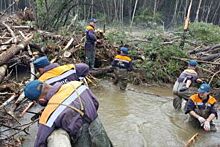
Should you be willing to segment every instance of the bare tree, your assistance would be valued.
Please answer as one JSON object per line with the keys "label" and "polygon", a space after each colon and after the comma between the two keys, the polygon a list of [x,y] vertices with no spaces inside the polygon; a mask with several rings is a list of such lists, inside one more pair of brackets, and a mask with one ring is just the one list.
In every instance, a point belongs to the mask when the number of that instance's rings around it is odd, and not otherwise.
{"label": "bare tree", "polygon": [[205,21],[207,24],[209,16],[212,6],[213,2],[214,1],[211,1],[210,6],[209,4],[208,10]]}
{"label": "bare tree", "polygon": [[200,9],[202,1],[203,0],[199,0],[199,4],[197,8],[196,14],[195,21],[198,21]]}
{"label": "bare tree", "polygon": [[180,0],[176,0],[175,8],[173,16],[172,22],[175,26],[176,22],[177,12],[179,1]]}
{"label": "bare tree", "polygon": [[215,20],[216,19],[217,13],[219,10],[220,6],[220,2],[219,1],[217,8],[214,13],[212,20],[213,24]]}
{"label": "bare tree", "polygon": [[130,28],[132,27],[133,22],[135,14],[138,1],[139,0],[136,0],[135,3],[134,10],[133,8],[133,13],[131,21]]}
{"label": "bare tree", "polygon": [[153,16],[154,18],[156,13],[157,7],[157,0],[155,0],[154,3],[154,5]]}

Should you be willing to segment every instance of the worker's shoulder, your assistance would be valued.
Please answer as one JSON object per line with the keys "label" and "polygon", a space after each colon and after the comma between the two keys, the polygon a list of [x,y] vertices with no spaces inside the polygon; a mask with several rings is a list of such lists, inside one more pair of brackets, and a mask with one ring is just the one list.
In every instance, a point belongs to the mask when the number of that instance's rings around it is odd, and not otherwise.
{"label": "worker's shoulder", "polygon": [[217,101],[215,97],[211,96],[209,98],[209,102],[212,104],[216,103]]}
{"label": "worker's shoulder", "polygon": [[115,58],[123,60],[130,61],[132,60],[129,56],[123,55],[116,55]]}
{"label": "worker's shoulder", "polygon": [[94,27],[93,27],[89,25],[87,26],[86,27],[86,31],[94,31]]}
{"label": "worker's shoulder", "polygon": [[199,98],[198,94],[194,94],[190,96],[190,99],[195,102],[199,101],[200,98]]}

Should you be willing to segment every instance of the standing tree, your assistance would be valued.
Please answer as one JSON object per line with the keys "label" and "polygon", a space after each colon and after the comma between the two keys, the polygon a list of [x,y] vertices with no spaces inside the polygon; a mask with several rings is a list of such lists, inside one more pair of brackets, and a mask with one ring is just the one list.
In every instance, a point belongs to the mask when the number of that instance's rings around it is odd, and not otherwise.
{"label": "standing tree", "polygon": [[199,14],[202,1],[203,0],[199,0],[199,4],[197,8],[195,20],[196,21],[200,20],[197,18],[199,18]]}

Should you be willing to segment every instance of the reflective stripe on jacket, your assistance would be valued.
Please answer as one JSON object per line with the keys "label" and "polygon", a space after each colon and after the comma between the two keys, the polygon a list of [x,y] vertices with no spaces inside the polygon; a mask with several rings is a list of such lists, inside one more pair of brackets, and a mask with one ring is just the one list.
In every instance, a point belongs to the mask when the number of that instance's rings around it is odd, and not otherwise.
{"label": "reflective stripe on jacket", "polygon": [[129,70],[131,70],[132,66],[131,63],[132,59],[129,57],[125,55],[116,55],[114,60],[113,61],[112,66],[115,67],[123,68]]}
{"label": "reflective stripe on jacket", "polygon": [[209,115],[213,113],[214,115],[215,113],[216,118],[218,117],[217,112],[216,102],[217,102],[215,98],[211,96],[208,96],[208,98],[204,100],[201,99],[198,94],[193,94],[195,95],[192,95],[187,103],[187,108],[186,106],[185,114],[189,113],[190,111],[194,111],[199,115],[205,118],[208,118]]}
{"label": "reflective stripe on jacket", "polygon": [[[47,125],[45,126],[51,127],[56,119],[67,107],[65,105],[69,105],[77,98],[78,98],[81,93],[87,89],[87,87],[83,85],[82,86],[82,82],[74,81],[68,83],[63,85],[56,94],[52,96],[44,110],[40,118],[40,119],[39,123],[42,124]],[[63,105],[60,104],[65,104]]]}
{"label": "reflective stripe on jacket", "polygon": [[216,103],[217,102],[215,98],[211,96],[208,96],[208,98],[204,100],[201,99],[198,94],[193,94],[195,95],[192,95],[187,103],[187,108],[186,106],[185,114],[190,113],[188,112],[192,111],[196,112],[199,115],[205,118],[206,119],[208,118],[210,114],[214,114],[216,118],[218,117]]}
{"label": "reflective stripe on jacket", "polygon": [[59,81],[66,78],[71,75],[76,73],[75,66],[74,64],[66,64],[68,65],[59,66],[47,71],[41,75],[39,79],[37,79],[48,84],[51,84]]}
{"label": "reflective stripe on jacket", "polygon": [[199,96],[198,94],[195,94],[193,95],[189,98],[193,101],[196,106],[198,106],[198,108],[204,108],[204,106],[210,107],[216,103],[216,99],[213,97],[211,96],[210,95],[208,100],[205,104],[203,101]]}

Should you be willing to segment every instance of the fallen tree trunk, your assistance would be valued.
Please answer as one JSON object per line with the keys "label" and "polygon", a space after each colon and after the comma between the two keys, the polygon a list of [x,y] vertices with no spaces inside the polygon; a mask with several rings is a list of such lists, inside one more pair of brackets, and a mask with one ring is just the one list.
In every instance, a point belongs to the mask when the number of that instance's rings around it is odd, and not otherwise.
{"label": "fallen tree trunk", "polygon": [[216,53],[218,54],[212,54],[204,57],[200,57],[199,59],[205,61],[212,61],[217,58],[220,57],[220,53]]}
{"label": "fallen tree trunk", "polygon": [[27,38],[23,41],[17,45],[14,45],[6,51],[0,54],[0,65],[3,65],[4,64],[16,54],[21,50],[25,48],[29,43],[32,38],[33,38],[33,33],[31,36]]}
{"label": "fallen tree trunk", "polygon": [[3,65],[1,66],[0,67],[0,84],[4,78],[7,68],[7,65]]}
{"label": "fallen tree trunk", "polygon": [[96,68],[95,70],[91,70],[90,73],[92,76],[100,76],[110,72],[113,72],[113,70],[111,66],[106,66],[108,67],[100,68]]}
{"label": "fallen tree trunk", "polygon": [[69,37],[65,37],[61,35],[57,35],[53,33],[40,30],[37,31],[43,38],[48,39],[49,38],[53,40],[59,40],[64,41],[72,39]]}
{"label": "fallen tree trunk", "polygon": [[201,52],[207,52],[205,51],[209,52],[216,51],[214,50],[220,48],[220,44],[218,44],[213,46],[209,47],[211,46],[204,48],[196,48],[188,52],[190,54],[195,54]]}

